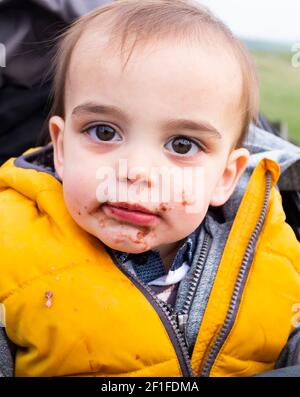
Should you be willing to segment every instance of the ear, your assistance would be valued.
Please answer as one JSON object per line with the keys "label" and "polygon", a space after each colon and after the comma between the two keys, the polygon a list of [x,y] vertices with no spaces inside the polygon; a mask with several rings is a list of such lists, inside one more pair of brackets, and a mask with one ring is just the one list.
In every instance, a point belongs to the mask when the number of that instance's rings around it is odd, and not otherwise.
{"label": "ear", "polygon": [[58,116],[52,116],[49,121],[49,130],[51,138],[53,144],[54,154],[54,163],[56,171],[59,176],[62,181],[63,179],[63,175],[64,153],[64,147],[63,143],[64,131],[65,124],[63,119]]}
{"label": "ear", "polygon": [[210,206],[220,206],[224,204],[229,198],[233,192],[237,184],[240,177],[245,169],[247,165],[249,160],[250,154],[248,150],[244,148],[240,148],[232,151],[228,159],[226,167],[215,189],[210,202]]}

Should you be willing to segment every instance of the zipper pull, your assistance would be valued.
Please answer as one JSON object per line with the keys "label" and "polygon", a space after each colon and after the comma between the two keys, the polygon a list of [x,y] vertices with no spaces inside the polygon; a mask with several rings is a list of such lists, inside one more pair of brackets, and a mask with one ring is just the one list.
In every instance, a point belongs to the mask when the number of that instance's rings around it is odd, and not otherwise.
{"label": "zipper pull", "polygon": [[186,333],[186,327],[188,318],[188,314],[179,314],[181,313],[177,314],[177,321],[178,327],[181,332],[185,343],[187,348],[189,346]]}
{"label": "zipper pull", "polygon": [[187,314],[177,314],[177,323],[180,331],[185,334],[185,332],[188,316]]}

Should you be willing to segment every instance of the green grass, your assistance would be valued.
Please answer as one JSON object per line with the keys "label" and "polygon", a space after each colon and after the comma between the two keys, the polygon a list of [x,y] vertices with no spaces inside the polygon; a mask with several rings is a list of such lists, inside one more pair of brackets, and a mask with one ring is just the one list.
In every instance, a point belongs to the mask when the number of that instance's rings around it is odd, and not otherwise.
{"label": "green grass", "polygon": [[260,109],[267,118],[272,121],[283,121],[288,123],[289,133],[289,137],[300,144],[300,68],[293,67],[291,62],[293,53],[278,53],[253,51],[257,66],[260,83],[260,96],[261,104]]}

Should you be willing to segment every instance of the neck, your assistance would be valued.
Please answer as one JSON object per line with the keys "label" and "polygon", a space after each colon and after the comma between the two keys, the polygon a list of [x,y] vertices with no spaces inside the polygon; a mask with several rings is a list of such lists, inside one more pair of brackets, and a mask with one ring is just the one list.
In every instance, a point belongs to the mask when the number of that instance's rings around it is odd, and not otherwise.
{"label": "neck", "polygon": [[182,242],[182,240],[181,240],[174,243],[158,247],[162,261],[164,265],[166,272],[168,272],[170,268],[178,250]]}

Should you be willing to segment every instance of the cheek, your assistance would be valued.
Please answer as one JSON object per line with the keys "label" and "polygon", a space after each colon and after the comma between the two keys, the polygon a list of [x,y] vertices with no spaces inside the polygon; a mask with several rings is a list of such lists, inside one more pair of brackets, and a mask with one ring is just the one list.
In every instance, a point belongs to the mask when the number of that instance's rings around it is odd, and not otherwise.
{"label": "cheek", "polygon": [[170,217],[170,223],[179,229],[183,229],[186,231],[190,231],[201,223],[207,212],[218,178],[217,171],[212,167],[200,167],[194,168],[192,174],[188,175],[182,183],[177,183],[175,191],[172,192],[172,211],[168,211],[168,206],[167,204],[166,216]]}
{"label": "cheek", "polygon": [[189,234],[198,227],[205,217],[209,206],[209,199],[207,198],[202,199],[193,201],[187,201],[183,192],[183,200],[179,203],[173,203],[173,208],[169,215],[169,223],[172,225],[173,233],[179,236],[185,236]]}
{"label": "cheek", "polygon": [[96,194],[97,182],[94,170],[89,170],[86,168],[83,169],[78,167],[70,167],[64,170],[64,176],[63,184],[64,194],[64,198],[69,211],[73,217],[81,216],[85,213],[87,213],[91,206],[95,205],[96,198]]}
{"label": "cheek", "polygon": [[172,198],[177,210],[182,213],[199,215],[206,211],[213,191],[214,181],[213,175],[209,175],[209,172],[203,167],[196,167],[188,169],[184,174],[182,178],[177,180],[172,193]]}

